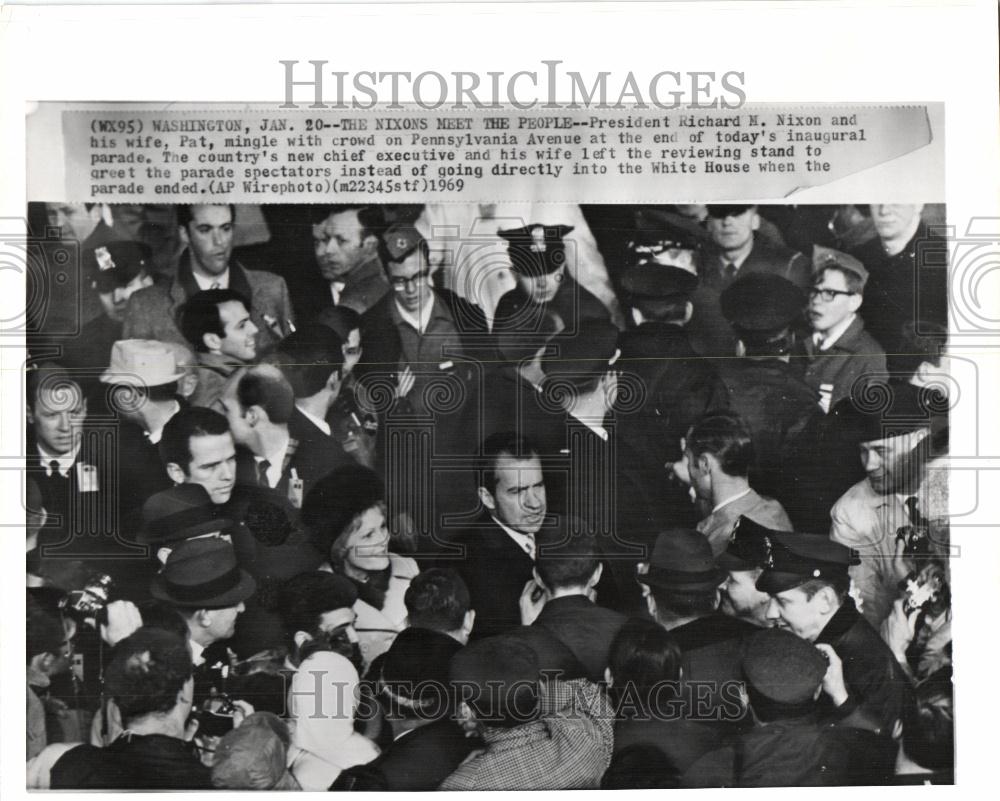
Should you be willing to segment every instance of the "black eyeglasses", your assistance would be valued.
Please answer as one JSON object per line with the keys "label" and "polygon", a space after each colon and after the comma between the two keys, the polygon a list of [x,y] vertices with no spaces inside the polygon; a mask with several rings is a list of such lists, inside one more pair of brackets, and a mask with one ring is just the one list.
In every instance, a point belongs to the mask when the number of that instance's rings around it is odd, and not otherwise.
{"label": "black eyeglasses", "polygon": [[818,296],[822,298],[824,302],[831,302],[839,295],[850,296],[856,294],[855,292],[823,288],[815,287],[810,289],[809,295],[811,299]]}
{"label": "black eyeglasses", "polygon": [[417,273],[410,277],[392,277],[389,279],[392,286],[396,291],[410,290],[426,280],[430,275],[430,269],[428,268]]}

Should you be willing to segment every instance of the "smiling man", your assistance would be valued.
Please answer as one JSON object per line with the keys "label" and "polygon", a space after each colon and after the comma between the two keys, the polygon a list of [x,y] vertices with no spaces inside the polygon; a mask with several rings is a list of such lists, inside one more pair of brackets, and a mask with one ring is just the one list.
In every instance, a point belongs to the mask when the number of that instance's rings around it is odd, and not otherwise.
{"label": "smiling man", "polygon": [[850,586],[849,567],[859,562],[856,551],[820,535],[774,532],[767,536],[767,554],[764,571],[756,582],[756,588],[770,596],[766,616],[776,627],[784,629],[811,643],[830,645],[841,659],[849,700],[837,706],[841,715],[852,711],[864,721],[864,726],[889,735],[900,716],[911,685],[887,646],[872,627],[859,613],[853,599],[848,593]]}
{"label": "smiling man", "polygon": [[232,258],[235,211],[234,205],[195,205],[177,207],[180,238],[187,248],[181,255],[174,278],[168,285],[150,287],[135,293],[129,300],[125,313],[123,337],[179,342],[184,344],[185,340],[179,328],[179,315],[184,304],[200,291],[222,289],[235,291],[248,301],[253,323],[261,333],[258,343],[262,350],[272,347],[294,328],[294,315],[284,279],[266,271],[248,270]]}

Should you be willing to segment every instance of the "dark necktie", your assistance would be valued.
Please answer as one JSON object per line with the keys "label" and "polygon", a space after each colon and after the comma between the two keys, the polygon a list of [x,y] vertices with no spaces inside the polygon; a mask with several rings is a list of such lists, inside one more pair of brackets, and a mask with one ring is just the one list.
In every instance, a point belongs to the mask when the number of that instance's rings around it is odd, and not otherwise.
{"label": "dark necktie", "polygon": [[269,461],[264,459],[257,463],[257,471],[258,483],[260,486],[270,488],[267,472],[271,465]]}
{"label": "dark necktie", "polygon": [[906,508],[909,515],[910,521],[913,526],[920,526],[924,525],[925,521],[918,507],[918,499],[914,496],[909,496],[905,501]]}
{"label": "dark necktie", "polygon": [[56,479],[64,478],[60,471],[60,466],[58,460],[53,460],[48,463],[49,473],[49,477]]}
{"label": "dark necktie", "polygon": [[723,282],[728,285],[735,279],[738,269],[736,264],[728,261],[723,268]]}

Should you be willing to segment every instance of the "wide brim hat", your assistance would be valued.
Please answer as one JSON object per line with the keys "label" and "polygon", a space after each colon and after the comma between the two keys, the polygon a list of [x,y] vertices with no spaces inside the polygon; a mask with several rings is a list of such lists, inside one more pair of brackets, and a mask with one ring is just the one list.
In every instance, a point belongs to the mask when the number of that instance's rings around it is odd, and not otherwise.
{"label": "wide brim hat", "polygon": [[168,385],[178,381],[184,376],[184,372],[178,367],[175,351],[156,340],[129,339],[116,341],[112,347],[109,366],[100,377],[101,383],[122,385],[143,388]]}
{"label": "wide brim hat", "polygon": [[143,544],[165,545],[217,532],[221,534],[230,533],[234,525],[231,519],[220,516],[216,505],[212,503],[207,491],[201,485],[188,483],[175,486],[154,494],[144,503],[142,511],[142,526],[137,535],[137,541]]}
{"label": "wide brim hat", "polygon": [[680,593],[705,591],[717,588],[727,577],[726,571],[718,566],[713,556],[711,546],[706,537],[696,530],[674,528],[663,532],[658,536],[646,570],[637,575],[637,580],[644,584]]}
{"label": "wide brim hat", "polygon": [[253,577],[237,564],[235,552],[231,544],[218,538],[185,540],[171,552],[163,569],[152,581],[150,591],[153,597],[177,607],[195,609],[225,608],[235,606],[249,599],[256,592],[256,583]]}
{"label": "wide brim hat", "polygon": [[146,244],[133,241],[113,241],[83,253],[84,268],[93,286],[99,293],[110,293],[117,287],[125,286],[140,274],[147,273],[152,251]]}

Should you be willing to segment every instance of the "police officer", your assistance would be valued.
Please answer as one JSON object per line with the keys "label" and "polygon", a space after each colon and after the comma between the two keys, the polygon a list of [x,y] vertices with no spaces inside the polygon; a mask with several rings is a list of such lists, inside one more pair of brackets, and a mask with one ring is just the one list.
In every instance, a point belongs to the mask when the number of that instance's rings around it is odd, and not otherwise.
{"label": "police officer", "polygon": [[498,235],[507,241],[511,265],[519,286],[529,296],[530,302],[556,312],[567,330],[576,331],[579,324],[587,320],[610,322],[610,316],[604,305],[592,294],[575,281],[571,274],[576,252],[566,248],[563,238],[573,230],[572,226],[535,224],[516,229],[499,230]]}
{"label": "police officer", "polygon": [[630,455],[621,467],[633,473],[647,503],[652,506],[656,519],[691,525],[698,521],[684,486],[671,482],[672,474],[668,466],[682,458],[681,441],[689,428],[707,411],[726,408],[727,393],[710,361],[698,358],[689,341],[687,326],[693,315],[691,296],[698,284],[698,277],[689,269],[697,243],[679,233],[656,243],[655,249],[647,245],[634,248],[636,262],[625,270],[620,280],[635,327],[620,335],[621,363],[625,381],[637,380],[642,390],[642,404],[634,413],[620,416],[620,440]]}
{"label": "police officer", "polygon": [[792,282],[780,276],[767,274],[750,274],[738,279],[720,295],[721,309],[738,339],[737,358],[725,360],[719,367],[720,376],[727,389],[730,409],[741,417],[750,431],[757,457],[757,471],[751,471],[750,482],[760,494],[776,498],[788,509],[787,501],[794,503],[783,483],[782,465],[795,440],[810,424],[812,418],[819,413],[818,394],[805,383],[789,360],[795,341],[794,327],[801,317],[806,297]]}
{"label": "police officer", "polygon": [[850,714],[855,724],[888,735],[902,713],[910,688],[909,682],[887,646],[858,610],[854,600],[848,593],[850,586],[848,568],[860,561],[855,551],[822,535],[791,533],[773,533],[767,537],[768,552],[764,570],[756,584],[757,589],[771,596],[766,616],[775,625],[813,643],[831,646],[843,663],[844,678],[849,696],[837,707],[841,715]]}

